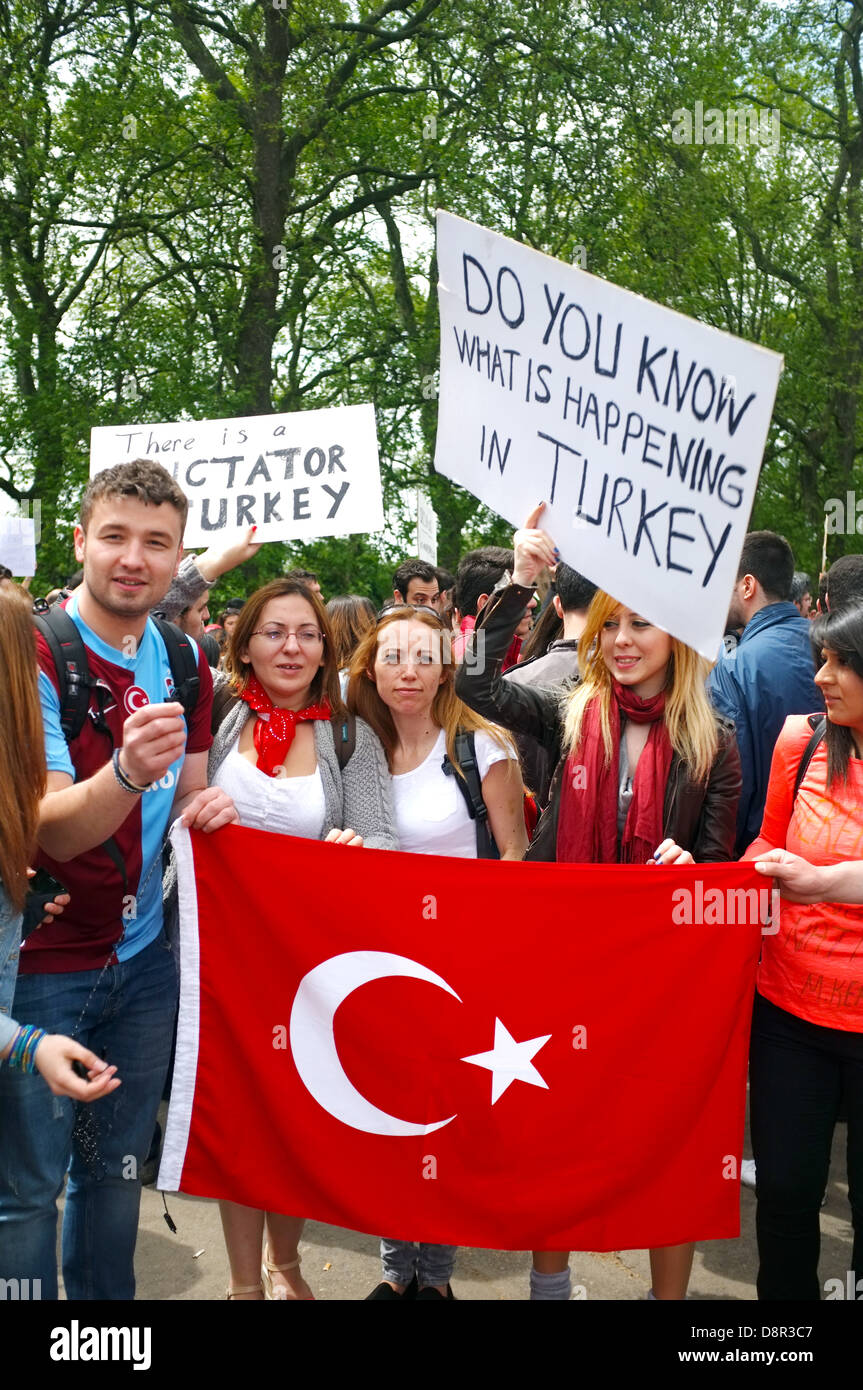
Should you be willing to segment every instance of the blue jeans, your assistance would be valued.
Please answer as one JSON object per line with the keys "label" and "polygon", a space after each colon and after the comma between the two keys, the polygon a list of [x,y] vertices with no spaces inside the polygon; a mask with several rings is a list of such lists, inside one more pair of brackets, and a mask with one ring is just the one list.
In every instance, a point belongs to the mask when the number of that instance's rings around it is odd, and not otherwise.
{"label": "blue jeans", "polygon": [[169,1060],[177,998],[177,974],[173,955],[163,935],[129,960],[98,971],[18,976],[13,1014],[21,1024],[34,1023],[50,1032],[70,1035],[117,1067],[122,1084],[112,1094],[87,1105],[52,1095],[43,1078],[0,1067],[0,1279],[40,1279],[43,1299],[58,1298],[56,1251],[57,1200],[68,1168],[62,1244],[63,1270],[67,1299],[134,1299],[134,1260],[141,1187],[139,1172],[150,1145]]}
{"label": "blue jeans", "polygon": [[451,1281],[458,1246],[416,1243],[385,1238],[381,1240],[382,1275],[385,1280],[408,1286],[416,1273],[419,1286],[445,1286]]}

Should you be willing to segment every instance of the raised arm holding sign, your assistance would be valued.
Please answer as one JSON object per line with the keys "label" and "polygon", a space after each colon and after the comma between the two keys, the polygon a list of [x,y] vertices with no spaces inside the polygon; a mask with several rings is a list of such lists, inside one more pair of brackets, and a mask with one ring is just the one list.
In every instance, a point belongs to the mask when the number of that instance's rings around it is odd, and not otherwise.
{"label": "raised arm holding sign", "polygon": [[708,657],[715,656],[753,499],[781,364],[780,356],[690,319],[466,221],[438,213],[441,328],[441,370],[436,467],[516,525],[534,506],[538,491],[544,495],[561,556],[598,585]]}

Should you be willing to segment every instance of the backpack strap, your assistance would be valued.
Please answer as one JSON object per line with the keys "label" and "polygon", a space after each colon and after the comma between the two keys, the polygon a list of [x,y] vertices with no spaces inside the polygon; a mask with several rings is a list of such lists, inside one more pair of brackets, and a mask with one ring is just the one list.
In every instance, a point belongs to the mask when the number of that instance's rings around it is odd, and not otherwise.
{"label": "backpack strap", "polygon": [[826,716],[811,715],[808,722],[812,731],[811,736],[802,755],[795,779],[792,800],[792,806],[795,801],[807,769],[817,747],[825,735],[827,723]]}
{"label": "backpack strap", "polygon": [[331,724],[336,755],[340,771],[343,772],[354,752],[356,747],[356,717],[349,711],[344,718],[333,717]]}
{"label": "backpack strap", "polygon": [[[97,728],[113,739],[104,717],[103,703],[111,693],[91,681],[85,645],[76,625],[68,613],[60,605],[48,606],[41,600],[34,605],[33,621],[48,645],[54,664],[59,684],[60,725],[68,744],[79,736],[90,712]],[[101,846],[121,875],[125,891],[128,895],[127,870],[115,838],[110,836]],[[90,693],[97,695],[98,709],[90,711]]]}
{"label": "backpack strap", "polygon": [[455,740],[455,752],[461,771],[461,776],[445,754],[442,766],[445,775],[455,775],[457,784],[465,800],[469,815],[476,825],[477,857],[487,859],[499,859],[499,853],[488,823],[488,813],[483,796],[475,745],[475,737],[473,731],[458,731]]}
{"label": "backpack strap", "polygon": [[85,645],[76,625],[68,613],[60,605],[49,606],[40,601],[34,607],[33,622],[47,644],[53,660],[59,685],[60,725],[68,743],[77,738],[84,726],[90,705],[91,683]]}
{"label": "backpack strap", "polygon": [[174,699],[182,703],[187,721],[191,716],[197,704],[200,686],[197,657],[188,636],[174,624],[159,616],[154,614],[152,620],[165,644],[174,684]]}

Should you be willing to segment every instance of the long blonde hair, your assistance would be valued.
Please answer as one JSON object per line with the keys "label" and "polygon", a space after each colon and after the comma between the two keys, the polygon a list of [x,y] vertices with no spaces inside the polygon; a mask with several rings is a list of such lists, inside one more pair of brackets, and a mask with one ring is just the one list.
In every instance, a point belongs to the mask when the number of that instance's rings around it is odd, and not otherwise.
{"label": "long blonde hair", "polygon": [[[664,718],[672,747],[697,781],[707,780],[718,749],[718,725],[706,692],[705,683],[711,664],[691,648],[672,637],[668,672]],[[597,591],[588,609],[587,622],[579,642],[578,653],[581,681],[567,698],[565,709],[564,738],[567,751],[574,753],[579,744],[586,710],[592,700],[599,700],[600,725],[607,762],[611,759],[613,747],[611,734],[610,713],[613,696],[613,677],[602,656],[600,638],[604,625],[621,605],[619,601],[602,591]]]}
{"label": "long blonde hair", "polygon": [[440,636],[444,679],[435,694],[431,709],[432,721],[445,732],[448,759],[461,775],[461,769],[455,750],[456,734],[461,731],[486,733],[510,755],[514,755],[514,744],[506,731],[492,724],[473,711],[457,696],[454,686],[454,667],[451,648],[452,633],[440,617],[432,612],[403,605],[387,610],[377,623],[360,641],[351,663],[347,699],[348,709],[369,724],[381,742],[391,769],[398,742],[398,736],[391,712],[378,693],[374,672],[380,634],[395,621],[418,621]]}
{"label": "long blonde hair", "polygon": [[35,637],[29,602],[21,590],[7,580],[0,583],[0,880],[15,910],[22,911],[27,889],[26,870],[35,850],[40,801],[45,792],[46,772],[43,728],[38,694]]}

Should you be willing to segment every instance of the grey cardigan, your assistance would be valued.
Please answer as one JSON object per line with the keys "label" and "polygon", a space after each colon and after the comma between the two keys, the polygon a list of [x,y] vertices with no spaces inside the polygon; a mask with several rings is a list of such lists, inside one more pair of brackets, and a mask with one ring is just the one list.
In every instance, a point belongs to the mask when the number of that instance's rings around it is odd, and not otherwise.
{"label": "grey cardigan", "polygon": [[[314,732],[317,760],[323,783],[326,810],[321,839],[333,828],[343,829],[349,827],[362,837],[366,847],[378,849],[398,849],[391,780],[382,746],[368,724],[357,717],[355,749],[343,772],[339,769],[331,723],[327,720],[314,720]],[[228,711],[216,732],[208,761],[208,785],[212,785],[216,773],[232,745],[254,712],[241,700]]]}
{"label": "grey cardigan", "polygon": [[[330,721],[314,720],[315,747],[324,789],[326,811],[321,839],[333,828],[350,828],[363,837],[364,846],[377,849],[398,849],[391,780],[382,746],[370,727],[357,717],[355,749],[343,772],[339,768]],[[208,759],[208,785],[252,713],[246,702],[240,701],[229,709],[215,733]],[[164,924],[169,937],[176,945],[177,915],[177,871],[175,858],[172,851],[165,868],[163,883]],[[226,683],[225,675],[213,672],[215,687]]]}

